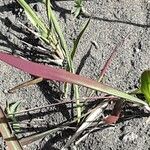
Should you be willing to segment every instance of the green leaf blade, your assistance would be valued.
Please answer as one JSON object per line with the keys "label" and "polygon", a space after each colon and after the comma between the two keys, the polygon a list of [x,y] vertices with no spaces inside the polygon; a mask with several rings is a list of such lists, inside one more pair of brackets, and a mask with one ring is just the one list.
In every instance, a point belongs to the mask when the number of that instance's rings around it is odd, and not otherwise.
{"label": "green leaf blade", "polygon": [[84,33],[90,22],[90,18],[86,23],[81,31],[74,42],[73,49],[72,48],[71,55],[70,55],[72,62],[75,55],[77,48],[81,38]]}
{"label": "green leaf blade", "polygon": [[48,34],[48,30],[46,26],[40,18],[33,10],[24,0],[18,0],[18,2],[23,8],[28,18],[31,22],[37,29],[44,38],[46,38]]}
{"label": "green leaf blade", "polygon": [[148,104],[150,105],[150,70],[147,70],[143,72],[141,76],[141,92],[143,93]]}

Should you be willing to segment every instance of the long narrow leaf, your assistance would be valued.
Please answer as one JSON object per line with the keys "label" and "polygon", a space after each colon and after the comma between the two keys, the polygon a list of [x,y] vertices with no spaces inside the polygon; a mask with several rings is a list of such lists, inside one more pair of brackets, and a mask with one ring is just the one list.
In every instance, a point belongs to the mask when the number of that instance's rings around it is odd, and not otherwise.
{"label": "long narrow leaf", "polygon": [[74,42],[73,48],[71,54],[71,60],[73,61],[74,56],[76,52],[79,42],[84,32],[88,26],[90,22],[90,19],[89,19],[86,24],[85,24],[83,28],[77,37],[77,38]]}
{"label": "long narrow leaf", "polygon": [[[65,42],[65,40],[62,33],[56,18],[55,17],[55,15],[53,20],[53,18],[50,16],[54,15],[52,14],[53,13],[51,9],[51,5],[50,0],[46,0],[45,2],[47,14],[49,25],[49,29],[50,29],[49,33],[49,37],[48,38],[50,38],[50,36],[51,36],[53,43],[55,46],[56,52],[60,58],[64,59],[65,54],[63,49],[59,47],[62,47],[60,46],[62,45],[58,44],[55,43],[59,43],[56,37],[57,37],[57,33],[59,36],[61,42],[63,38],[63,41],[62,43],[64,44],[63,42]],[[56,21],[57,23],[57,25],[55,25],[55,23]],[[54,19],[55,19],[55,20],[54,22]],[[57,30],[56,28],[57,26]]]}
{"label": "long narrow leaf", "polygon": [[[81,38],[88,25],[90,21],[90,19],[89,19],[81,31],[77,37],[77,38],[74,42],[72,51],[71,52],[70,58],[71,56],[70,61],[71,59],[70,65],[71,63],[70,69],[68,65],[68,70],[72,69],[71,70],[71,72],[74,73],[73,59],[75,54],[77,50],[78,45]],[[78,85],[74,85],[74,91],[76,100],[77,99],[76,103],[77,107],[77,118],[81,118],[81,112],[82,114],[81,107],[79,96],[79,90]],[[80,120],[81,119],[78,119],[78,123]]]}
{"label": "long narrow leaf", "polygon": [[123,39],[123,40],[118,43],[113,50],[110,56],[103,67],[100,73],[100,77],[98,81],[99,83],[101,81],[105,74],[107,70],[111,63],[112,59],[115,55],[118,49],[119,48],[123,45],[126,39],[129,35],[129,32]]}
{"label": "long narrow leaf", "polygon": [[21,145],[24,145],[22,146],[29,144],[38,140],[45,137],[46,136],[54,132],[55,132],[69,128],[70,127],[65,126],[67,127],[61,127],[53,129],[40,133],[35,134],[21,139],[20,140]]}
{"label": "long narrow leaf", "polygon": [[[129,35],[129,33],[128,33],[123,40],[116,45],[108,59],[104,65],[100,73],[99,77],[98,82],[102,82],[101,81],[103,78],[105,74],[108,69],[108,68],[110,65],[112,61],[112,60],[116,53],[118,49],[118,48],[122,46],[125,40]],[[93,89],[89,96],[92,96],[94,94],[94,90]]]}
{"label": "long narrow leaf", "polygon": [[145,102],[139,99],[124,92],[118,90],[114,88],[103,84],[85,77],[68,72],[62,69],[58,69],[48,66],[44,66],[46,65],[36,63],[17,57],[1,52],[0,53],[0,60],[5,62],[32,75],[39,77],[41,77],[45,79],[54,80],[62,82],[66,82],[74,84],[83,86],[99,91],[116,96],[126,99],[127,99],[127,101],[133,102],[141,104],[145,106],[147,106],[149,105]]}
{"label": "long narrow leaf", "polygon": [[40,17],[37,16],[37,15],[29,5],[23,0],[17,0],[20,5],[24,8],[26,15],[27,13],[28,18],[31,22],[38,30],[39,32],[40,30],[41,36],[42,34],[45,38],[48,34],[48,30],[44,23],[43,22],[40,18]]}
{"label": "long narrow leaf", "polygon": [[43,81],[43,78],[35,78],[37,79],[33,79],[18,85],[8,90],[9,93],[13,93],[14,92],[18,89],[26,87],[31,85],[36,84]]}
{"label": "long narrow leaf", "polygon": [[51,22],[52,24],[51,19],[51,8],[50,10],[51,6],[50,0],[47,0],[45,1],[46,7],[47,16],[49,24],[49,28],[51,28]]}
{"label": "long narrow leaf", "polygon": [[50,0],[46,0],[46,2],[45,2],[47,7],[49,18],[50,19],[52,20],[54,27],[60,39],[60,42],[62,47],[64,51],[64,54],[67,58],[68,64],[70,62],[69,59],[69,55],[67,46],[66,41],[63,34],[59,24],[55,15],[51,8]]}

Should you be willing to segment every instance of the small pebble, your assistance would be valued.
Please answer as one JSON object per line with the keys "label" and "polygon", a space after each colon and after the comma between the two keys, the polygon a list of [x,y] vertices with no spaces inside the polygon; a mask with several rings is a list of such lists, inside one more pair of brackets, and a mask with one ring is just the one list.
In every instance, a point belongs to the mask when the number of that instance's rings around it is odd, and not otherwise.
{"label": "small pebble", "polygon": [[95,41],[91,41],[91,42],[96,49],[99,49],[99,46],[97,42]]}
{"label": "small pebble", "polygon": [[3,93],[8,94],[8,90],[4,89],[6,90],[3,90]]}
{"label": "small pebble", "polygon": [[133,133],[129,133],[125,134],[122,140],[122,141],[126,143],[127,142],[129,142],[127,141],[131,142],[137,139],[138,137],[138,135],[132,132]]}

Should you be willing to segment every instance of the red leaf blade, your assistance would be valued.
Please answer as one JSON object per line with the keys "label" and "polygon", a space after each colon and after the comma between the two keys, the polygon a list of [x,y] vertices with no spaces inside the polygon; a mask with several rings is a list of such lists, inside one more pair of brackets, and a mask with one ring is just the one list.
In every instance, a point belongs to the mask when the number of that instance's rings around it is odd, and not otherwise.
{"label": "red leaf blade", "polygon": [[71,73],[66,71],[62,69],[58,69],[48,66],[45,65],[32,62],[29,61],[18,57],[15,57],[11,55],[1,52],[0,53],[0,60],[1,60],[23,71],[35,76],[44,78],[44,79],[60,81],[61,82],[65,82],[72,83],[77,85],[81,85],[92,89],[96,90],[113,95],[126,99],[129,101],[141,104],[145,106],[147,106],[149,105],[145,102],[124,92],[118,90],[109,86],[99,83],[95,81],[82,76]]}

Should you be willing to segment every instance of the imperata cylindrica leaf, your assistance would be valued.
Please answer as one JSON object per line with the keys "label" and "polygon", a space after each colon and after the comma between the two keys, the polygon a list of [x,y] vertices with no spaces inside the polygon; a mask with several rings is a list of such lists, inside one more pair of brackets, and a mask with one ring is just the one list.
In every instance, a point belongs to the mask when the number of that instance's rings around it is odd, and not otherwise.
{"label": "imperata cylindrica leaf", "polygon": [[68,72],[62,69],[58,69],[50,66],[45,65],[32,62],[21,58],[17,57],[1,52],[0,53],[0,60],[1,60],[9,64],[30,74],[38,77],[42,77],[44,79],[53,80],[61,82],[67,82],[72,84],[84,86],[95,90],[99,91],[116,96],[126,99],[128,101],[138,103],[145,106],[147,106],[149,105],[145,102],[133,96],[109,86],[90,79],[73,73]]}

